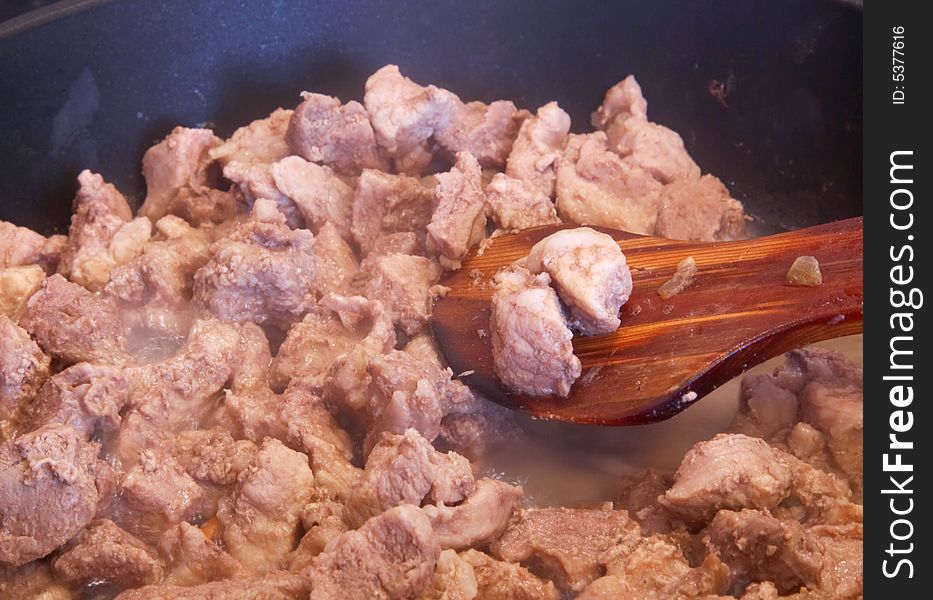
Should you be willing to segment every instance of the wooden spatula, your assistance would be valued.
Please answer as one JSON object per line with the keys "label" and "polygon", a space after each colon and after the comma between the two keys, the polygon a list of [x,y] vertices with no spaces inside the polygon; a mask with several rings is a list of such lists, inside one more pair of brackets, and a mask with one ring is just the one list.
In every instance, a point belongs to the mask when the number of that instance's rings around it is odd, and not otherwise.
{"label": "wooden spatula", "polygon": [[[567,398],[522,396],[502,390],[493,371],[489,326],[492,278],[499,269],[526,255],[537,241],[569,225],[539,227],[495,238],[481,255],[471,254],[459,269],[440,282],[451,290],[433,303],[432,332],[456,377],[494,402],[541,418],[602,425],[628,425],[663,420],[676,414],[713,389],[761,361],[802,345],[863,331],[862,218],[855,218],[800,230],[741,242],[681,242],[596,227],[618,241],[632,270],[634,291],[620,312],[621,326],[615,333],[594,337],[575,337],[572,344],[584,370]],[[786,275],[795,258],[810,254],[818,259],[824,282],[816,287],[788,286]],[[695,259],[698,271],[693,284],[677,295],[663,301],[655,290],[672,276],[677,264],[689,255]]]}

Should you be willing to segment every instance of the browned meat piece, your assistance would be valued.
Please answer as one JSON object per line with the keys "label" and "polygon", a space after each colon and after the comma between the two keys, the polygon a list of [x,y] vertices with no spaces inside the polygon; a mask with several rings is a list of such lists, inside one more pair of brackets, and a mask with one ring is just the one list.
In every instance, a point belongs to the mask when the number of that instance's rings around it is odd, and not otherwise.
{"label": "browned meat piece", "polygon": [[39,345],[54,356],[70,364],[84,361],[118,363],[126,361],[125,342],[119,315],[111,303],[79,286],[68,281],[60,275],[53,275],[45,280],[42,286],[30,299],[20,320],[20,325],[34,336]]}
{"label": "browned meat piece", "polygon": [[601,574],[599,562],[600,555],[612,546],[638,538],[640,534],[638,525],[629,517],[627,511],[604,509],[541,508],[520,511],[503,535],[491,544],[492,554],[502,560],[525,563],[531,570],[552,580],[561,590],[579,592]]}
{"label": "browned meat piece", "polygon": [[212,188],[202,188],[198,190],[190,188],[182,188],[170,201],[167,208],[168,215],[176,216],[196,227],[221,224],[236,218],[242,213],[246,212],[248,207],[241,190],[237,187],[233,187],[226,191]]}
{"label": "browned meat piece", "polygon": [[559,107],[556,102],[551,102],[539,108],[535,116],[527,119],[522,124],[507,161],[506,174],[511,177],[522,181],[530,189],[543,194],[553,199],[555,191],[555,181],[558,160],[567,141],[571,123],[569,115]]}
{"label": "browned meat piece", "polygon": [[624,255],[615,241],[609,236],[584,227],[557,232],[543,239],[533,246],[526,260],[526,266],[533,273],[547,272],[558,294],[570,311],[571,319],[570,326],[584,335],[599,335],[615,331],[621,322],[618,316],[620,308],[628,299],[632,290],[632,277]]}
{"label": "browned meat piece", "polygon": [[638,522],[644,534],[649,535],[657,533],[668,533],[672,530],[671,518],[667,511],[658,501],[659,496],[663,495],[671,486],[671,480],[654,469],[648,469],[635,476],[624,478],[621,483],[620,496],[616,506],[628,510],[630,516]]}
{"label": "browned meat piece", "polygon": [[401,74],[396,65],[386,65],[370,76],[365,85],[364,103],[379,146],[388,156],[394,159],[396,170],[403,173],[418,174],[431,163],[432,157],[431,136],[447,127],[459,103],[459,99],[452,93],[431,85],[424,88]]}
{"label": "browned meat piece", "polygon": [[361,270],[357,277],[360,293],[371,301],[380,301],[395,324],[408,335],[414,335],[424,330],[430,318],[435,286],[440,278],[442,270],[436,261],[424,257],[404,254],[391,254],[369,257],[363,261]]}
{"label": "browned meat piece", "polygon": [[469,249],[481,241],[485,234],[485,196],[480,168],[475,158],[467,152],[457,153],[456,163],[449,172],[436,175],[438,183],[435,189],[437,204],[427,228],[427,248],[439,252],[441,264],[449,268],[459,267],[460,260],[465,257]]}
{"label": "browned meat piece", "polygon": [[37,264],[47,272],[53,272],[57,266],[67,238],[61,235],[52,236],[48,238],[25,227],[20,227],[5,221],[0,221],[0,268],[4,268]]}
{"label": "browned meat piece", "polygon": [[48,561],[34,561],[17,568],[13,568],[0,564],[0,597],[15,599],[46,600],[73,600],[74,595],[71,589],[56,580],[51,571]]}
{"label": "browned meat piece", "polygon": [[282,193],[293,201],[308,227],[317,233],[325,223],[331,223],[345,239],[350,239],[350,226],[353,197],[353,190],[327,167],[323,167],[297,156],[289,156],[272,165],[271,173],[276,186]]}
{"label": "browned meat piece", "polygon": [[501,382],[514,391],[531,395],[568,395],[572,383],[581,375],[581,363],[573,353],[571,342],[572,333],[567,324],[556,293],[549,286],[550,279],[546,273],[535,276],[522,267],[509,267],[497,273],[494,279],[495,290],[493,295],[490,325],[495,371]]}
{"label": "browned meat piece", "polygon": [[389,234],[399,232],[414,232],[422,241],[434,208],[434,196],[430,188],[423,185],[419,179],[405,175],[395,175],[365,168],[360,177],[353,197],[351,233],[364,255],[382,246],[381,238]]}
{"label": "browned meat piece", "polygon": [[442,548],[461,549],[484,546],[497,537],[505,530],[516,504],[523,495],[523,488],[489,478],[484,478],[477,481],[475,491],[459,505],[447,506],[443,503],[424,506],[423,511],[430,521],[436,537]]}
{"label": "browned meat piece", "polygon": [[556,186],[558,212],[563,220],[583,225],[604,226],[646,235],[654,233],[661,192],[663,186],[641,167],[623,159],[608,149],[606,135],[601,132],[582,135],[571,135],[559,163]]}
{"label": "browned meat piece", "polygon": [[454,551],[449,549],[443,551],[439,554],[431,581],[424,593],[420,596],[420,600],[472,600],[478,597],[479,590],[473,567]]}
{"label": "browned meat piece", "polygon": [[[6,316],[0,313],[0,423],[16,419],[21,410],[31,403],[40,387],[49,376],[50,359],[30,337],[27,331],[17,325]],[[7,428],[0,424],[0,430]],[[0,439],[5,437],[0,433]]]}
{"label": "browned meat piece", "polygon": [[186,522],[182,522],[166,531],[159,540],[158,550],[165,564],[165,576],[162,581],[163,585],[194,586],[210,582],[233,578],[241,574],[241,568],[239,563],[204,534],[200,529]]}
{"label": "browned meat piece", "polygon": [[784,460],[784,454],[760,439],[736,434],[720,434],[708,441],[698,443],[686,454],[676,474],[673,486],[659,500],[672,513],[690,524],[699,525],[707,522],[721,509],[736,509],[747,508],[772,509],[791,494],[793,482],[793,473]]}
{"label": "browned meat piece", "polygon": [[68,239],[58,266],[58,272],[75,282],[93,291],[100,289],[109,281],[112,270],[128,262],[141,252],[151,233],[151,222],[145,217],[132,218],[132,212],[125,198],[113,185],[104,182],[101,176],[85,170],[78,177],[80,188],[74,200],[74,207]]}
{"label": "browned meat piece", "polygon": [[335,226],[327,221],[319,230],[315,238],[314,249],[314,270],[313,287],[316,294],[322,296],[330,293],[347,294],[352,291],[354,278],[358,276],[359,266],[354,251]]}
{"label": "browned meat piece", "polygon": [[52,570],[58,578],[66,583],[82,585],[90,583],[97,585],[104,583],[122,589],[157,583],[162,577],[162,568],[158,560],[144,543],[109,520],[103,519],[91,523],[88,528],[66,545],[52,563]]}
{"label": "browned meat piece", "polygon": [[232,598],[236,600],[306,600],[312,583],[306,577],[283,571],[276,571],[255,579],[236,579],[229,581],[219,581],[188,587],[177,585],[153,585],[126,591],[117,596],[117,600],[226,600]]}
{"label": "browned meat piece", "polygon": [[202,308],[224,320],[237,322],[250,321],[260,324],[268,322],[284,326],[303,315],[314,303],[314,237],[308,230],[290,230],[282,220],[267,222],[259,219],[265,217],[270,207],[265,201],[256,201],[253,212],[254,217],[238,231],[210,246],[212,257],[194,276],[193,299],[195,306]]}
{"label": "browned meat piece", "polygon": [[467,103],[457,102],[448,124],[435,133],[435,138],[440,146],[452,153],[468,152],[475,156],[482,167],[496,169],[504,168],[522,121],[529,116],[527,111],[519,111],[512,102],[501,100],[487,104],[476,101]]}
{"label": "browned meat piece", "polygon": [[440,454],[415,429],[408,429],[401,435],[385,434],[368,455],[365,468],[353,497],[347,506],[347,519],[350,524],[359,526],[369,518],[399,504],[412,504],[419,507],[426,498],[445,504],[455,504],[461,502],[475,490],[475,483],[469,462],[463,457],[454,453]]}
{"label": "browned meat piece", "polygon": [[706,241],[743,239],[746,235],[746,220],[742,204],[731,197],[728,191],[719,179],[711,175],[705,175],[697,179],[680,179],[665,185],[661,191],[657,219],[654,233],[659,236],[673,239]]}
{"label": "browned meat piece", "polygon": [[200,487],[168,451],[157,449],[148,449],[139,453],[137,464],[126,471],[120,484],[119,496],[114,511],[113,520],[122,527],[148,543],[156,543],[162,533],[171,526],[191,519],[198,515],[203,505],[204,495]]}
{"label": "browned meat piece", "polygon": [[143,157],[143,172],[147,185],[147,194],[138,214],[155,221],[167,214],[172,214],[171,205],[175,197],[183,190],[198,192],[205,188],[215,187],[219,181],[219,170],[211,169],[213,160],[208,153],[223,142],[208,129],[195,129],[176,126],[165,139],[148,149]]}
{"label": "browned meat piece", "polygon": [[70,426],[88,441],[100,434],[112,434],[119,428],[121,420],[120,411],[128,402],[130,385],[129,380],[119,368],[91,363],[79,363],[56,374],[43,385],[35,399],[23,412],[19,421],[19,429],[24,432],[33,430],[47,423],[58,423]]}
{"label": "browned meat piece", "polygon": [[0,315],[6,316],[12,319],[17,319],[24,309],[28,299],[41,285],[46,276],[42,268],[38,265],[30,265],[0,268]]}
{"label": "browned meat piece", "polygon": [[551,581],[542,581],[522,566],[508,562],[499,561],[482,552],[471,549],[460,553],[460,558],[472,566],[478,589],[478,599],[485,600],[558,600],[561,596]]}
{"label": "browned meat piece", "polygon": [[509,230],[519,230],[544,225],[560,223],[554,204],[549,197],[539,190],[531,187],[521,180],[510,177],[502,173],[497,173],[486,187],[486,195],[489,211],[501,228]]}
{"label": "browned meat piece", "polygon": [[[94,517],[100,495],[96,479],[99,468],[97,457],[99,448],[97,444],[84,442],[74,429],[58,424],[49,424],[33,432],[24,434],[0,447],[0,564],[18,566],[47,555],[80,532]],[[61,510],[37,510],[37,507],[61,507]]]}
{"label": "browned meat piece", "polygon": [[240,562],[247,574],[258,575],[274,570],[285,556],[294,549],[300,524],[301,511],[311,499],[314,492],[314,478],[306,456],[290,449],[274,438],[263,442],[259,453],[252,464],[240,474],[233,495],[222,503],[218,511],[218,518],[223,528],[223,539],[229,553]]}
{"label": "browned meat piece", "polygon": [[294,111],[287,130],[286,139],[292,151],[309,161],[328,165],[340,173],[357,174],[364,169],[390,170],[388,161],[379,154],[372,126],[365,108],[355,100],[342,105],[338,98],[304,91],[301,95],[303,101]]}
{"label": "browned meat piece", "polygon": [[294,111],[278,108],[266,118],[253,121],[249,124],[236,130],[232,136],[221,145],[210,150],[209,154],[210,158],[218,161],[225,166],[232,162],[249,163],[273,163],[287,156],[291,153],[286,140],[286,133]]}
{"label": "browned meat piece", "polygon": [[648,171],[659,181],[666,183],[680,179],[697,179],[700,174],[699,168],[689,156],[679,135],[670,129],[647,120],[647,103],[642,95],[641,88],[631,75],[608,91],[602,105],[593,115],[593,125],[607,132],[610,147],[622,157],[628,157],[632,163]]}
{"label": "browned meat piece", "polygon": [[331,543],[325,551],[314,559],[313,565],[306,573],[313,582],[310,600],[328,600],[335,598],[350,600],[416,599],[429,585],[440,550],[433,537],[430,524],[417,507],[403,505],[391,509],[369,520],[359,529],[345,533]]}
{"label": "browned meat piece", "polygon": [[319,502],[313,502],[304,508],[301,519],[306,532],[299,543],[298,547],[285,559],[284,566],[292,572],[302,572],[313,564],[313,559],[317,556],[334,540],[348,531],[349,527],[344,520],[344,506],[338,502],[327,500]]}

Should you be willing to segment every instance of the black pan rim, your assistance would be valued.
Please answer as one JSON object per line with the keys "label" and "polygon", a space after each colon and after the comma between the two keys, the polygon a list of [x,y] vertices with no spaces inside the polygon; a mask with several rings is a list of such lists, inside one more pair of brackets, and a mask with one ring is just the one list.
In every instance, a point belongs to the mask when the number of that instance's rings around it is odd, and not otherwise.
{"label": "black pan rim", "polygon": [[40,27],[50,22],[109,3],[115,0],[61,0],[52,4],[39,8],[30,11],[12,18],[0,24],[0,40],[14,36],[25,31]]}

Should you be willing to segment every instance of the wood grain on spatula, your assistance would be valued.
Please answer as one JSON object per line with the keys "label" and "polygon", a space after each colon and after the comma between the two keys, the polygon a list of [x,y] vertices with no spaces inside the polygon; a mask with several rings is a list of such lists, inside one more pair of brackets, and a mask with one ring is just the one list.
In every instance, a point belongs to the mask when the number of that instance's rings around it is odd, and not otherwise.
{"label": "wood grain on spatula", "polygon": [[[862,260],[862,217],[776,235],[738,242],[681,242],[594,227],[617,240],[632,270],[634,288],[630,299],[620,310],[621,328],[609,335],[573,338],[573,347],[584,369],[567,398],[522,396],[501,390],[493,369],[489,322],[493,275],[501,268],[528,254],[534,243],[569,225],[540,227],[497,237],[481,256],[472,254],[441,282],[451,291],[433,303],[432,332],[456,377],[491,400],[541,418],[605,425],[629,425],[663,420],[683,410],[700,397],[759,362],[805,344],[862,332],[863,297]],[[786,283],[786,273],[795,259],[803,254],[817,257],[823,277],[822,286],[796,288]],[[692,285],[665,302],[655,290],[671,277],[679,261],[692,255],[699,269]]]}

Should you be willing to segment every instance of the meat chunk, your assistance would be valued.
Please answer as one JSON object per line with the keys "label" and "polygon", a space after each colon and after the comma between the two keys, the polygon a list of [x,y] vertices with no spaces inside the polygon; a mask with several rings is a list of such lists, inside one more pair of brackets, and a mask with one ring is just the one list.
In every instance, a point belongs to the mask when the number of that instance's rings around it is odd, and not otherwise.
{"label": "meat chunk", "polygon": [[0,313],[0,422],[12,420],[17,417],[21,409],[31,403],[37,392],[49,375],[50,359],[30,337],[27,331],[17,325],[6,316]]}
{"label": "meat chunk", "polygon": [[567,141],[571,123],[569,115],[559,107],[556,102],[551,102],[539,108],[535,116],[527,119],[522,123],[508,158],[505,172],[510,177],[521,180],[531,190],[542,193],[549,198],[553,198],[555,193],[555,182],[558,160]]}
{"label": "meat chunk", "polygon": [[468,564],[472,566],[478,589],[478,598],[485,600],[558,600],[561,596],[551,581],[543,581],[523,567],[517,564],[497,560],[482,552],[471,549],[461,553],[460,558]]}
{"label": "meat chunk", "polygon": [[24,309],[28,299],[41,285],[45,277],[45,273],[40,265],[29,265],[4,268],[0,268],[0,314],[13,319],[17,319]]}
{"label": "meat chunk", "polygon": [[606,135],[601,132],[582,135],[571,135],[559,163],[556,182],[557,210],[563,220],[583,225],[603,226],[647,235],[653,233],[655,229],[662,185],[641,167],[623,159],[609,150]]}
{"label": "meat chunk", "polygon": [[494,279],[495,290],[493,295],[490,325],[495,371],[501,382],[514,391],[531,395],[568,395],[572,383],[581,375],[581,363],[573,353],[571,342],[572,333],[568,327],[556,293],[549,286],[550,278],[545,273],[535,276],[522,267],[509,267],[497,273]]}
{"label": "meat chunk", "polygon": [[343,104],[337,98],[304,91],[301,95],[303,101],[295,110],[289,122],[286,139],[291,150],[309,161],[328,165],[340,173],[357,174],[364,169],[390,170],[388,161],[379,154],[373,129],[366,110],[360,103],[353,101]]}
{"label": "meat chunk", "polygon": [[861,497],[863,477],[863,433],[864,429],[863,414],[863,402],[861,386],[827,384],[814,380],[804,388],[799,396],[802,420],[824,433],[828,452],[831,462],[848,480],[857,496]]}
{"label": "meat chunk", "polygon": [[81,585],[91,583],[96,585],[107,583],[121,589],[156,583],[161,579],[162,568],[157,558],[143,542],[120,528],[111,521],[105,519],[92,522],[86,530],[66,545],[52,563],[52,570],[61,581]]}
{"label": "meat chunk", "polygon": [[[96,478],[100,466],[97,457],[99,445],[85,442],[71,427],[50,423],[33,432],[24,434],[0,446],[0,512],[3,516],[0,522],[0,563],[16,567],[45,556],[79,533],[94,517],[101,496]],[[67,507],[67,510],[35,510],[41,507]]]}
{"label": "meat chunk", "polygon": [[609,548],[626,540],[636,539],[640,534],[638,525],[630,519],[626,511],[599,509],[544,508],[520,511],[503,535],[491,545],[492,554],[502,560],[525,563],[534,572],[552,579],[561,590],[579,592],[602,574],[598,559]]}
{"label": "meat chunk", "polygon": [[316,557],[308,573],[313,582],[311,600],[338,598],[366,600],[415,599],[429,586],[440,550],[432,535],[430,523],[416,507],[403,505],[391,509],[371,519],[358,529],[341,535],[321,554]]}
{"label": "meat chunk", "polygon": [[592,125],[597,129],[606,131],[614,139],[618,139],[624,132],[625,123],[631,119],[647,121],[647,102],[642,93],[641,87],[633,76],[629,75],[606,92],[603,103],[591,116]]}
{"label": "meat chunk", "polygon": [[670,478],[654,469],[650,468],[642,472],[622,479],[620,487],[620,495],[616,505],[629,511],[630,516],[638,522],[644,534],[649,535],[657,533],[670,533],[673,528],[671,516],[658,500],[670,487],[672,482]]}
{"label": "meat chunk", "polygon": [[348,522],[358,525],[394,506],[401,504],[412,504],[419,507],[425,498],[446,504],[454,504],[462,501],[474,491],[475,485],[469,462],[463,457],[454,453],[440,454],[415,429],[408,429],[401,435],[385,434],[371,451],[357,489],[348,507]]}
{"label": "meat chunk", "polygon": [[129,400],[130,382],[120,369],[111,366],[88,363],[80,363],[55,374],[40,389],[34,401],[23,411],[19,425],[20,431],[30,431],[48,423],[57,423],[68,425],[81,435],[83,439],[89,441],[98,434],[113,434],[119,427],[121,420],[120,412]]}
{"label": "meat chunk", "polygon": [[279,108],[272,112],[269,117],[253,121],[249,124],[236,130],[232,136],[222,144],[209,150],[210,158],[218,161],[225,166],[233,162],[248,163],[273,163],[287,156],[291,153],[286,140],[286,134],[294,111]]}
{"label": "meat chunk", "polygon": [[272,165],[271,172],[276,187],[295,204],[308,227],[317,233],[326,222],[332,224],[343,238],[350,239],[350,225],[353,197],[353,190],[332,172],[329,167],[323,167],[297,156],[289,156]]}
{"label": "meat chunk", "polygon": [[48,272],[54,272],[67,240],[66,236],[56,235],[48,238],[26,227],[20,227],[6,221],[0,220],[0,268],[20,266],[38,265]]}
{"label": "meat chunk", "polygon": [[151,235],[151,223],[145,216],[133,219],[131,210],[125,198],[113,185],[106,183],[100,175],[84,170],[78,176],[80,187],[74,201],[74,209],[67,243],[62,253],[57,271],[73,281],[93,291],[100,289],[108,282],[113,269],[127,262],[139,254]]}
{"label": "meat chunk", "polygon": [[544,192],[531,187],[523,181],[498,172],[486,187],[486,194],[488,210],[502,229],[511,230],[519,230],[544,225],[560,223],[554,204]]}
{"label": "meat chunk", "polygon": [[199,514],[203,518],[211,517],[216,513],[218,501],[221,497],[229,494],[237,480],[237,476],[253,462],[258,451],[256,445],[248,440],[234,440],[229,432],[219,429],[203,429],[182,432],[176,435],[171,442],[170,450],[177,463],[201,486],[202,500]]}
{"label": "meat chunk", "polygon": [[660,500],[667,509],[688,523],[699,524],[707,522],[721,509],[734,509],[749,508],[768,509],[776,506],[790,495],[793,482],[793,474],[784,461],[781,453],[760,439],[736,434],[721,434],[708,441],[696,444],[685,456],[675,476],[674,484]]}
{"label": "meat chunk", "polygon": [[302,513],[302,523],[306,532],[299,543],[298,547],[287,557],[284,564],[288,570],[295,572],[301,572],[312,566],[314,558],[323,552],[329,544],[350,529],[344,519],[344,506],[338,502],[330,500],[325,500],[318,502],[313,502],[305,507]]}
{"label": "meat chunk", "polygon": [[480,167],[475,158],[467,152],[457,153],[456,163],[449,172],[436,175],[438,183],[435,189],[437,204],[427,228],[427,245],[429,250],[436,250],[440,255],[441,264],[448,267],[459,266],[459,261],[466,256],[467,252],[485,236],[485,196],[482,186],[482,176]]}
{"label": "meat chunk", "polygon": [[614,331],[620,326],[619,309],[628,299],[632,290],[632,277],[624,255],[616,242],[609,236],[584,227],[560,231],[545,238],[533,246],[526,260],[526,266],[533,274],[547,272],[559,296],[568,307],[571,315],[570,327],[585,335],[598,335]]}
{"label": "meat chunk", "polygon": [[442,548],[463,549],[471,547],[482,547],[499,536],[505,530],[514,509],[523,494],[522,486],[517,486],[493,479],[483,478],[476,482],[474,491],[461,503],[455,506],[448,506],[442,502],[426,505],[422,510],[430,521],[436,537]]}
{"label": "meat chunk", "polygon": [[194,586],[235,577],[241,573],[241,568],[238,562],[203,533],[201,529],[188,523],[182,522],[166,531],[160,539],[158,545],[158,551],[165,564],[165,576],[162,583],[166,585]]}
{"label": "meat chunk", "polygon": [[423,257],[397,253],[386,255],[369,257],[364,260],[358,279],[360,292],[369,300],[381,302],[387,313],[396,325],[408,335],[414,335],[425,329],[430,318],[434,287],[440,278],[441,268],[436,261]]}
{"label": "meat chunk", "polygon": [[41,288],[31,297],[19,324],[34,336],[39,345],[54,356],[70,364],[84,361],[120,363],[126,360],[125,341],[119,315],[111,303],[79,286],[68,281],[60,275],[53,275],[44,281]]}
{"label": "meat chunk", "polygon": [[219,181],[219,171],[211,168],[214,162],[209,153],[223,142],[208,129],[195,129],[183,127],[175,127],[165,139],[148,149],[143,157],[143,172],[147,185],[147,194],[138,214],[155,221],[167,214],[173,214],[171,207],[175,198],[184,190],[199,192],[209,187],[215,187]]}
{"label": "meat chunk", "polygon": [[421,600],[471,600],[478,597],[479,591],[478,585],[472,565],[464,560],[454,551],[449,549],[443,551],[439,554],[431,581],[428,587],[421,596]]}
{"label": "meat chunk", "polygon": [[424,88],[401,74],[396,65],[386,65],[370,76],[365,85],[364,103],[379,146],[394,162],[396,170],[403,173],[418,174],[429,165],[433,157],[432,138],[437,132],[447,127],[459,103],[459,99],[454,94],[431,85]]}
{"label": "meat chunk", "polygon": [[313,287],[316,294],[322,296],[330,293],[347,294],[351,292],[354,279],[358,276],[359,266],[354,251],[335,226],[328,222],[320,228],[315,239],[314,252],[314,278]]}
{"label": "meat chunk", "polygon": [[719,179],[711,175],[705,175],[697,179],[679,179],[665,185],[660,194],[659,206],[655,228],[655,235],[673,239],[704,241],[743,239],[746,235],[746,220],[742,204],[731,197],[728,191]]}
{"label": "meat chunk", "polygon": [[218,600],[232,598],[239,600],[303,600],[307,598],[312,583],[305,577],[284,571],[276,571],[256,579],[238,579],[227,581],[217,581],[189,587],[178,585],[153,585],[126,591],[117,596],[117,600]]}
{"label": "meat chunk", "polygon": [[[254,218],[239,231],[211,245],[212,258],[194,275],[193,300],[195,305],[226,321],[265,323],[286,325],[303,315],[314,303],[314,237],[308,230],[291,230],[281,221],[267,222]],[[254,215],[261,215],[270,207],[260,200],[254,209]]]}
{"label": "meat chunk", "polygon": [[300,523],[301,511],[310,500],[314,491],[314,478],[305,455],[289,449],[276,439],[267,439],[263,444],[253,464],[240,474],[233,495],[219,507],[218,518],[223,527],[223,539],[230,554],[240,562],[248,574],[259,575],[273,570],[294,547]]}
{"label": "meat chunk", "polygon": [[419,179],[405,175],[394,175],[366,168],[360,176],[353,198],[351,231],[354,239],[364,255],[382,246],[381,239],[387,235],[399,232],[414,232],[422,242],[434,208],[435,199],[431,189],[423,185]]}
{"label": "meat chunk", "polygon": [[505,165],[522,122],[528,115],[527,111],[519,111],[512,102],[500,100],[487,104],[476,101],[467,103],[457,102],[447,125],[435,133],[435,138],[442,147],[452,153],[469,152],[475,157],[483,168],[502,169]]}
{"label": "meat chunk", "polygon": [[17,568],[0,565],[0,597],[6,598],[46,600],[72,600],[75,596],[70,588],[56,580],[47,561],[34,561]]}

